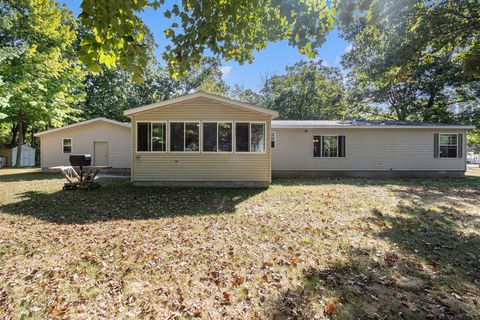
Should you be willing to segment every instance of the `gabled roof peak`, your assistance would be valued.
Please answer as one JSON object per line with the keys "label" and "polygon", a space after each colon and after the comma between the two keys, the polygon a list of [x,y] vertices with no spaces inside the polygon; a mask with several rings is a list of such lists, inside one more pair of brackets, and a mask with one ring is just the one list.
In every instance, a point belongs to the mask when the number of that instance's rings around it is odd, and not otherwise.
{"label": "gabled roof peak", "polygon": [[134,114],[151,110],[157,108],[164,107],[170,105],[179,103],[193,99],[198,98],[204,98],[213,100],[222,103],[227,104],[254,112],[265,114],[269,115],[273,117],[278,117],[278,112],[273,110],[260,107],[229,98],[204,92],[202,91],[196,91],[198,92],[191,93],[181,96],[174,98],[151,104],[123,111],[125,116],[130,116]]}
{"label": "gabled roof peak", "polygon": [[69,125],[63,127],[57,128],[52,129],[40,132],[35,134],[35,136],[40,136],[51,133],[59,131],[84,125],[101,121],[102,122],[106,122],[112,124],[121,126],[129,128],[131,127],[131,123],[122,122],[102,117],[98,117],[96,118],[87,120]]}

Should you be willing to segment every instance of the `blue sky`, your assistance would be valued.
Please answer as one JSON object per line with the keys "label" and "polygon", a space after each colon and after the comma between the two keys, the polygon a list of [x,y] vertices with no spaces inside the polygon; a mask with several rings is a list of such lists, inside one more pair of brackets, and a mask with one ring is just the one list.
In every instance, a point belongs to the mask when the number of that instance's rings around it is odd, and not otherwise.
{"label": "blue sky", "polygon": [[[232,61],[228,61],[223,63],[222,71],[224,75],[224,79],[228,85],[238,84],[254,90],[258,90],[262,79],[267,76],[284,74],[285,67],[307,58],[299,53],[297,49],[289,46],[285,40],[277,43],[270,43],[267,48],[254,54],[255,58],[252,64],[248,64],[240,65]],[[150,28],[154,35],[158,47],[155,54],[162,63],[161,52],[168,42],[164,35],[164,30],[173,22],[169,19],[167,19],[162,15],[163,10],[156,11],[149,9],[142,13],[141,16],[145,24]],[[339,61],[341,56],[348,48],[349,43],[340,38],[337,31],[333,30],[328,36],[326,41],[320,49],[317,59],[322,59],[327,66],[340,66]],[[66,0],[67,7],[73,10],[76,16],[81,12],[80,9],[81,0]],[[166,6],[170,7],[169,3],[173,1],[166,1]]]}

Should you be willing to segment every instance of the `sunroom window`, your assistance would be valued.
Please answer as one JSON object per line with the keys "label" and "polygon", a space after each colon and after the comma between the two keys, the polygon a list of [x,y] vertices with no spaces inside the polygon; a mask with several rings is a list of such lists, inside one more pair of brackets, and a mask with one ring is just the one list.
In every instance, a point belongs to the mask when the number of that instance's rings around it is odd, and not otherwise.
{"label": "sunroom window", "polygon": [[137,125],[137,151],[146,152],[153,151],[162,152],[166,151],[166,123],[160,123],[139,122]]}
{"label": "sunroom window", "polygon": [[232,152],[232,123],[226,122],[203,122],[203,152]]}
{"label": "sunroom window", "polygon": [[250,151],[253,152],[264,152],[265,150],[265,124],[263,123],[251,123],[251,147]]}
{"label": "sunroom window", "polygon": [[179,152],[185,151],[190,152],[195,151],[199,151],[199,122],[170,122],[170,151]]}
{"label": "sunroom window", "polygon": [[247,123],[236,123],[236,151],[239,152],[248,152],[250,151],[249,147],[250,135],[249,125],[248,121]]}

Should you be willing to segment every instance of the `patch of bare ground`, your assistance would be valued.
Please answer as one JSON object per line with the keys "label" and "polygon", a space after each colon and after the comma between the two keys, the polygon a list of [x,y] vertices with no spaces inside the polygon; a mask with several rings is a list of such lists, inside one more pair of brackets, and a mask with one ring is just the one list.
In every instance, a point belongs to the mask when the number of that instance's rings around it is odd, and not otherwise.
{"label": "patch of bare ground", "polygon": [[277,180],[267,189],[206,189],[140,188],[118,179],[104,179],[103,187],[93,192],[60,192],[63,181],[59,176],[30,172],[0,170],[0,318],[67,318],[274,319],[381,319],[474,319],[480,317],[480,179],[476,177],[448,180],[381,180],[359,179]]}

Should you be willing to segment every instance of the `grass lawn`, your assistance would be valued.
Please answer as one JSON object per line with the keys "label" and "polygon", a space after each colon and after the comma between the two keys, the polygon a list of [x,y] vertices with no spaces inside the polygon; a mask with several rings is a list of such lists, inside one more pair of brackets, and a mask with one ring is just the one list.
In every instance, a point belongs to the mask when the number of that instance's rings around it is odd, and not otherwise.
{"label": "grass lawn", "polygon": [[383,319],[480,319],[480,175],[463,179],[423,180],[340,179],[301,180],[278,180],[267,189],[188,189],[132,187],[126,180],[103,180],[104,187],[92,192],[60,192],[63,182],[59,174],[42,174],[34,171],[1,169],[0,174],[0,318],[116,318],[293,319],[352,318]]}

